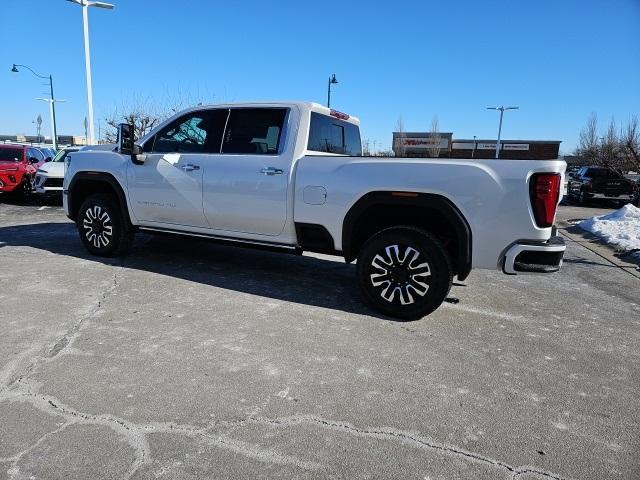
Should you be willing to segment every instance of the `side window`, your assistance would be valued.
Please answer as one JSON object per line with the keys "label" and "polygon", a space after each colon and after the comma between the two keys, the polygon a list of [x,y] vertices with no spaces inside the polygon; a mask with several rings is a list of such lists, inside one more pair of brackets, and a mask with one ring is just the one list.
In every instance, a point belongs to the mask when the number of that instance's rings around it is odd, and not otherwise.
{"label": "side window", "polygon": [[192,112],[174,121],[163,129],[145,144],[144,150],[154,153],[219,153],[225,124],[229,110],[210,110],[204,111]]}
{"label": "side window", "polygon": [[222,146],[222,153],[251,154],[278,154],[281,137],[287,109],[282,108],[239,108],[231,110]]}
{"label": "side window", "polygon": [[318,152],[340,154],[354,156],[361,156],[362,154],[360,134],[359,129],[356,125],[336,119],[332,117],[314,112],[312,112],[310,126],[309,137],[307,149]]}

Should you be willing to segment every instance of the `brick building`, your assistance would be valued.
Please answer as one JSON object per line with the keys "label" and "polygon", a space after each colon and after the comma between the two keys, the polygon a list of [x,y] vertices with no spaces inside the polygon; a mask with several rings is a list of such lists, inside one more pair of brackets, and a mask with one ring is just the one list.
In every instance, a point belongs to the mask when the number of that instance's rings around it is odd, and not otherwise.
{"label": "brick building", "polygon": [[[438,149],[440,158],[495,158],[496,140],[478,139],[454,139],[452,133],[448,132],[440,133],[436,136],[429,132],[393,132],[392,149],[396,155],[410,157],[432,157]],[[501,140],[500,158],[509,159],[557,159],[559,155],[559,149],[561,141],[553,140]]]}

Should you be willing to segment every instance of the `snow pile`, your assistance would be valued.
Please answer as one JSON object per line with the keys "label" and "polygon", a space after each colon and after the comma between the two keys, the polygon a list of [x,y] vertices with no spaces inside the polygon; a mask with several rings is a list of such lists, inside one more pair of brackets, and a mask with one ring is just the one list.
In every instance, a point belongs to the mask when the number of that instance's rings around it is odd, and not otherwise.
{"label": "snow pile", "polygon": [[606,215],[596,216],[582,221],[578,223],[579,227],[601,238],[606,242],[616,246],[626,251],[638,250],[633,254],[640,257],[640,209],[630,204],[628,204],[618,210]]}

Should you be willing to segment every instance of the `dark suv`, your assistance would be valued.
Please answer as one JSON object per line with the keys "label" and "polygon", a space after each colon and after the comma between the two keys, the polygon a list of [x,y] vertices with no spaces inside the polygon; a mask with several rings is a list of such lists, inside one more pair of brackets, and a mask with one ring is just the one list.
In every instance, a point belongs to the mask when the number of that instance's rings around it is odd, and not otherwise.
{"label": "dark suv", "polygon": [[580,168],[577,172],[573,174],[568,183],[567,192],[569,197],[578,201],[578,203],[583,204],[591,200],[613,200],[622,203],[626,203],[633,202],[636,187],[633,182],[625,178],[619,173],[612,169],[604,167],[589,166]]}

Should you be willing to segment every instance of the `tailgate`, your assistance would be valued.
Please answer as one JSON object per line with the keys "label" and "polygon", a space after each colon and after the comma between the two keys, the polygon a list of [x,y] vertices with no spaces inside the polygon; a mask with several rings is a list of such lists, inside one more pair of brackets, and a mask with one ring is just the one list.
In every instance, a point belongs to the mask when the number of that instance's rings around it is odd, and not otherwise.
{"label": "tailgate", "polygon": [[623,194],[629,194],[633,192],[633,186],[628,180],[624,179],[611,178],[609,179],[596,179],[592,180],[592,192],[604,194],[608,196],[617,196]]}

